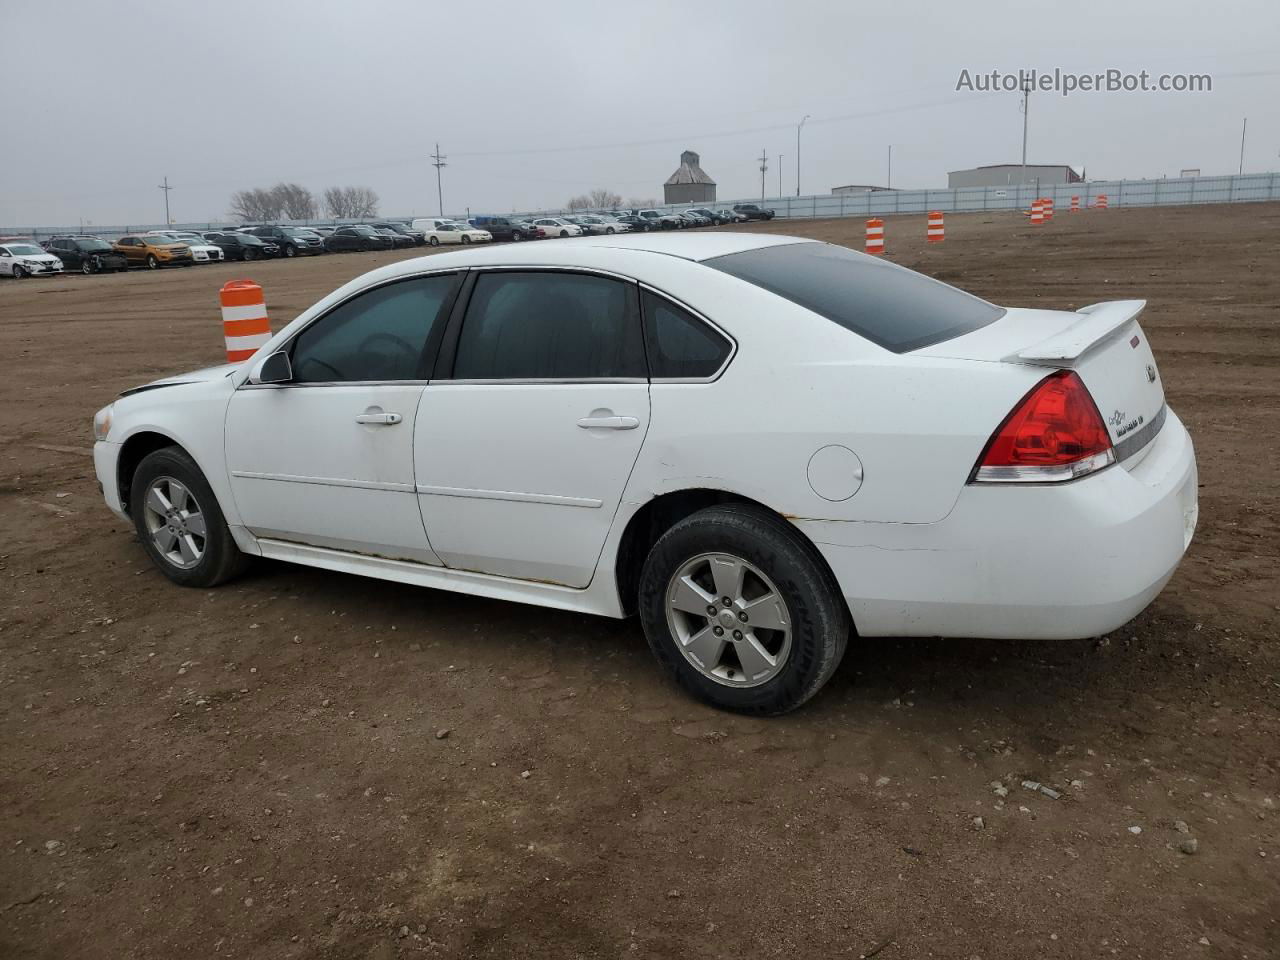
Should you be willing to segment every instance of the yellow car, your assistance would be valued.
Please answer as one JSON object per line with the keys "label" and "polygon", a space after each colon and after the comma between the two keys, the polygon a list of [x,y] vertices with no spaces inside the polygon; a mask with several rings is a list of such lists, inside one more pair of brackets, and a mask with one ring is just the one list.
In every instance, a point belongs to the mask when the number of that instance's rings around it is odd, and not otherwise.
{"label": "yellow car", "polygon": [[130,266],[146,266],[151,269],[156,269],[161,266],[179,264],[189,267],[194,261],[190,247],[184,243],[162,236],[123,236],[114,245],[114,249],[125,257]]}

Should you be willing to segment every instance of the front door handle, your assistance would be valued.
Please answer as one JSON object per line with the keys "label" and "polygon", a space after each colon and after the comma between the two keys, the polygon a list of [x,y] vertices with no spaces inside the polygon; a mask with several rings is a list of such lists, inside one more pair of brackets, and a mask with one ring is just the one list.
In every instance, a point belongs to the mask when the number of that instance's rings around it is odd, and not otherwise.
{"label": "front door handle", "polygon": [[636,429],[639,425],[639,421],[636,417],[622,416],[592,416],[582,418],[577,421],[578,426],[585,429],[602,429],[625,430]]}
{"label": "front door handle", "polygon": [[379,425],[395,425],[402,422],[403,416],[397,413],[365,413],[356,417],[355,421],[360,424]]}

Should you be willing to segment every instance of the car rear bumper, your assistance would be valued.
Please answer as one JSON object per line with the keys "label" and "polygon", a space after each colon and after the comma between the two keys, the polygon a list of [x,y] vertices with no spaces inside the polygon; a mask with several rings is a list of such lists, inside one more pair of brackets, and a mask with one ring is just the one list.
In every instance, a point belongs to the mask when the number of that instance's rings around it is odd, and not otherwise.
{"label": "car rear bumper", "polygon": [[863,636],[929,636],[1058,639],[1091,638],[1114,630],[1141,612],[1168,582],[1190,542],[1198,519],[1197,472],[1192,441],[1180,420],[1170,411],[1163,429],[1137,466],[1115,465],[1087,478],[1061,485],[966,485],[950,515],[937,523],[907,524],[795,521],[827,559],[847,599],[857,629]]}

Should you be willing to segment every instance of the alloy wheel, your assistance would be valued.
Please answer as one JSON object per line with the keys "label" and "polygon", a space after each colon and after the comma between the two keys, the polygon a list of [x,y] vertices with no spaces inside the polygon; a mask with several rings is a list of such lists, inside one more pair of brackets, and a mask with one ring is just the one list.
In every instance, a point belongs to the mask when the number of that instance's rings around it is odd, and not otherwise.
{"label": "alloy wheel", "polygon": [[665,597],[666,619],[673,639],[685,659],[702,675],[718,683],[734,687],[756,687],[773,679],[785,666],[791,651],[791,615],[780,591],[761,570],[738,556],[722,553],[707,553],[694,557],[683,564],[670,579]]}
{"label": "alloy wheel", "polygon": [[144,521],[153,545],[161,556],[169,563],[181,569],[188,569],[197,565],[204,555],[207,543],[207,529],[205,517],[195,497],[185,485],[172,477],[160,475],[149,485],[144,501]]}

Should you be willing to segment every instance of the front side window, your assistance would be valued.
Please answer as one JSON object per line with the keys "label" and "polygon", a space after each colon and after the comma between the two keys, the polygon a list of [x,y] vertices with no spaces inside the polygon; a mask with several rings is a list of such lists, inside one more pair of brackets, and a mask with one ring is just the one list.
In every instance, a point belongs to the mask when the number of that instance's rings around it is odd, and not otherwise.
{"label": "front side window", "polygon": [[966,334],[993,322],[1005,314],[1002,308],[917,272],[840,246],[816,242],[799,242],[745,251],[704,260],[704,264],[748,282],[791,301],[888,350],[900,354]]}
{"label": "front side window", "polygon": [[455,275],[446,274],[405,280],[378,287],[341,304],[305,329],[294,341],[291,355],[295,383],[397,381],[421,379],[426,374],[420,369],[426,344],[454,285]]}
{"label": "front side window", "polygon": [[481,274],[476,281],[458,341],[453,375],[456,379],[515,380],[644,379],[646,370],[635,285],[600,276],[557,272],[496,272]]}
{"label": "front side window", "polygon": [[655,379],[704,379],[714,376],[724,363],[732,348],[731,343],[721,334],[669,300],[644,291],[642,295],[645,337],[651,377]]}

